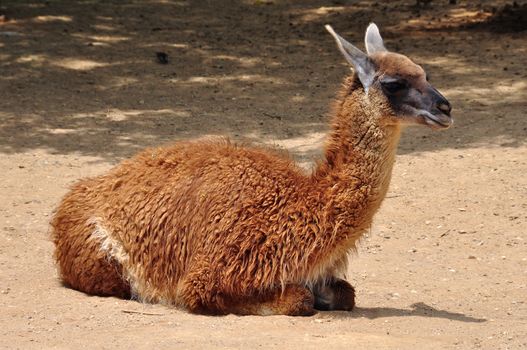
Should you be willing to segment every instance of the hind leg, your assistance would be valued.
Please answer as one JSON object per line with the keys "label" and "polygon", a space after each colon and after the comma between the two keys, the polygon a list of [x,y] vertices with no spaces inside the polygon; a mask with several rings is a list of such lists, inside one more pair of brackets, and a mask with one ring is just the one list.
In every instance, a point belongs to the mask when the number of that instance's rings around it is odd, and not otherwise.
{"label": "hind leg", "polygon": [[56,248],[54,256],[59,266],[60,274],[64,284],[72,288],[89,294],[105,296],[115,296],[123,298],[130,298],[130,286],[123,276],[122,266],[102,248],[102,237],[96,235],[97,224],[88,222],[83,215],[75,216],[76,215],[61,216],[60,208],[52,223],[53,229],[52,235]]}
{"label": "hind leg", "polygon": [[315,286],[313,291],[315,296],[315,308],[318,310],[338,310],[351,311],[355,305],[355,290],[347,281],[337,278],[333,278],[328,282],[324,283],[320,283]]}

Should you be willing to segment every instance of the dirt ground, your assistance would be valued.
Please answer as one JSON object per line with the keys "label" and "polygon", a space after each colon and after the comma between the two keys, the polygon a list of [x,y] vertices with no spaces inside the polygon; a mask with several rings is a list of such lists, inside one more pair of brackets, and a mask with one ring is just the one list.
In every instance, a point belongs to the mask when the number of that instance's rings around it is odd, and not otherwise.
{"label": "dirt ground", "polygon": [[[0,348],[144,348],[417,349],[527,349],[527,37],[524,2],[507,5],[502,1],[420,1],[300,1],[258,0],[238,1],[0,1]],[[327,127],[328,106],[348,68],[322,24],[329,23],[352,42],[361,46],[364,30],[371,20],[379,25],[388,48],[408,55],[427,69],[433,83],[451,101],[456,125],[445,133],[410,127],[403,136],[388,196],[356,255],[351,256],[349,279],[356,286],[358,307],[352,312],[321,312],[312,317],[204,317],[157,305],[145,305],[134,301],[89,296],[61,286],[52,258],[53,246],[48,237],[51,212],[75,180],[100,173],[146,146],[210,134],[225,134],[235,139],[285,148],[306,168],[319,156]],[[158,63],[156,51],[168,54],[168,64]]]}

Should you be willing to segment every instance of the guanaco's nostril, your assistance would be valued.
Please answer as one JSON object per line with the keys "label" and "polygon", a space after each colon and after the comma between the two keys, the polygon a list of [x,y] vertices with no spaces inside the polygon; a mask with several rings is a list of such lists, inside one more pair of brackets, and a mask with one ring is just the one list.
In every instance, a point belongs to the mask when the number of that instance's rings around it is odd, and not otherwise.
{"label": "guanaco's nostril", "polygon": [[437,107],[438,111],[439,110],[443,113],[449,116],[450,116],[451,109],[452,109],[450,104],[446,101],[442,101],[438,103],[436,107]]}
{"label": "guanaco's nostril", "polygon": [[432,86],[430,85],[428,90],[436,109],[449,117],[450,117],[451,107],[451,106],[447,99],[438,91]]}

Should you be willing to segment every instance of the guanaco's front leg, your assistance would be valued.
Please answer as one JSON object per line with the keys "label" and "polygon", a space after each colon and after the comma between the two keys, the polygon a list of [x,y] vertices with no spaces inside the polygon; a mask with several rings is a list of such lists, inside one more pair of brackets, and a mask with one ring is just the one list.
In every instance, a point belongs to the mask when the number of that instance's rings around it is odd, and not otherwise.
{"label": "guanaco's front leg", "polygon": [[355,305],[355,289],[345,280],[334,277],[327,281],[318,283],[314,286],[313,291],[315,298],[315,308],[318,310],[338,310],[351,311]]}
{"label": "guanaco's front leg", "polygon": [[180,290],[180,297],[183,301],[182,306],[194,313],[214,315],[234,314],[243,315],[278,315],[301,316],[307,316],[315,314],[315,299],[313,294],[308,288],[298,285],[287,285],[284,289],[278,288],[269,291],[261,292],[256,292],[251,296],[238,296],[225,294],[220,291],[207,288],[207,290],[202,289],[203,284],[195,281],[187,284],[184,288]]}
{"label": "guanaco's front leg", "polygon": [[307,288],[303,286],[290,284],[286,286],[285,289],[277,288],[273,290],[259,295],[258,297],[239,301],[234,301],[230,306],[229,312],[242,315],[277,315],[300,316],[309,316],[317,313],[314,307],[315,301],[313,293]]}
{"label": "guanaco's front leg", "polygon": [[205,258],[199,261],[180,282],[178,290],[178,304],[193,313],[216,315],[230,314],[247,315],[276,315],[307,316],[315,314],[315,299],[312,291],[304,286],[293,284],[287,285],[283,288],[279,287],[267,290],[258,290],[240,295],[234,294],[222,284],[222,278],[215,278],[215,272]]}

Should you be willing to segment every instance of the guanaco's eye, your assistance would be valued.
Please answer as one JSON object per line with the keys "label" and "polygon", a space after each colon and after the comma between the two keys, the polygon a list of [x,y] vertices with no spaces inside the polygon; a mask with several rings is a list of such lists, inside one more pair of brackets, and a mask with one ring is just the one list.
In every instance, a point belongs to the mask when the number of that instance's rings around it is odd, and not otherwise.
{"label": "guanaco's eye", "polygon": [[391,94],[395,94],[403,91],[407,89],[407,84],[405,81],[397,80],[391,80],[387,81],[382,81],[381,83],[383,88],[387,93]]}

